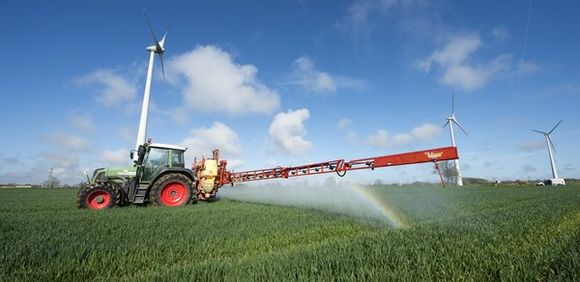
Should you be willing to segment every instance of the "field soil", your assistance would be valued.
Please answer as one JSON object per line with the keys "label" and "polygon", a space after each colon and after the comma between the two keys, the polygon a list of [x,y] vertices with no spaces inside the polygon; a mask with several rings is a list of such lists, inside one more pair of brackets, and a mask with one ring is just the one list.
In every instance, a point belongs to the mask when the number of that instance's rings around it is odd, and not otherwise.
{"label": "field soil", "polygon": [[437,186],[363,187],[384,209],[385,218],[356,216],[322,209],[237,201],[225,199],[177,208],[131,206],[100,211],[80,210],[76,207],[76,189],[0,189],[0,281],[14,281],[153,280],[242,280],[350,280],[354,281],[417,280],[561,280],[580,281],[580,186],[555,187],[499,187],[477,186],[441,188]]}

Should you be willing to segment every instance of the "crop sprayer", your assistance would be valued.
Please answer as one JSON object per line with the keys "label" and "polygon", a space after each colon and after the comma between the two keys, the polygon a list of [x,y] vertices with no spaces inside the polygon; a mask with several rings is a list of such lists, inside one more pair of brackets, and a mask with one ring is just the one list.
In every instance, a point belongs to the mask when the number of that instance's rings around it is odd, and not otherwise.
{"label": "crop sprayer", "polygon": [[211,158],[203,158],[199,161],[194,160],[191,169],[185,167],[184,156],[186,148],[171,145],[152,143],[147,143],[138,147],[135,164],[133,166],[104,168],[96,169],[86,185],[79,190],[77,198],[77,204],[79,208],[101,209],[130,204],[144,204],[150,202],[156,205],[172,207],[195,203],[199,200],[214,200],[222,185],[233,185],[239,183],[272,179],[282,179],[331,173],[335,173],[342,178],[348,171],[370,169],[432,162],[440,175],[442,186],[444,181],[437,162],[458,159],[457,147],[447,147],[389,155],[351,160],[347,161],[340,159],[316,163],[285,167],[279,166],[272,168],[238,172],[227,171],[227,161],[220,159],[219,150],[214,150]]}

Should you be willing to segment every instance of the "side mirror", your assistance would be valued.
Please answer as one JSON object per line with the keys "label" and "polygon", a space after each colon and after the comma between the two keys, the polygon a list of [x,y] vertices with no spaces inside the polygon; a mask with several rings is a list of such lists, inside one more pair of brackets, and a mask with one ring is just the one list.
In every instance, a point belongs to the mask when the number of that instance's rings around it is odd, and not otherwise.
{"label": "side mirror", "polygon": [[131,150],[130,153],[130,159],[133,160],[134,156],[135,150]]}

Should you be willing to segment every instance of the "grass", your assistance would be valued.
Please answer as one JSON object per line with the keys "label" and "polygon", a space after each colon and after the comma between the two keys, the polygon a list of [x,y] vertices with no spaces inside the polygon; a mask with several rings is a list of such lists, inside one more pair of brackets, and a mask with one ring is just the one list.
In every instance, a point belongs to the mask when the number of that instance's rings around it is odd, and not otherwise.
{"label": "grass", "polygon": [[0,189],[0,281],[32,280],[344,280],[580,280],[580,186],[568,186],[564,188],[508,187],[503,188],[475,187],[443,189],[436,187],[372,187],[372,193],[399,214],[407,224],[407,228],[394,228],[377,220],[359,218],[310,209],[238,202],[226,200],[175,209],[133,206],[102,211],[78,210],[75,205],[76,190]]}

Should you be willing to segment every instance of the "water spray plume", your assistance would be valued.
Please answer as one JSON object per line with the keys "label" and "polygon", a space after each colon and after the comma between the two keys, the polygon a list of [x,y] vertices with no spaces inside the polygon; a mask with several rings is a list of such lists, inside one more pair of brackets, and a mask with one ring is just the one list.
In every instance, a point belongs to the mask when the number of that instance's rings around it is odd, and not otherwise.
{"label": "water spray plume", "polygon": [[394,228],[407,228],[408,226],[399,214],[378,197],[371,192],[372,188],[351,184],[339,184],[335,186],[309,186],[303,185],[281,186],[267,186],[237,187],[229,189],[223,189],[220,196],[223,198],[238,201],[260,203],[306,208],[330,212],[370,220],[383,222]]}

